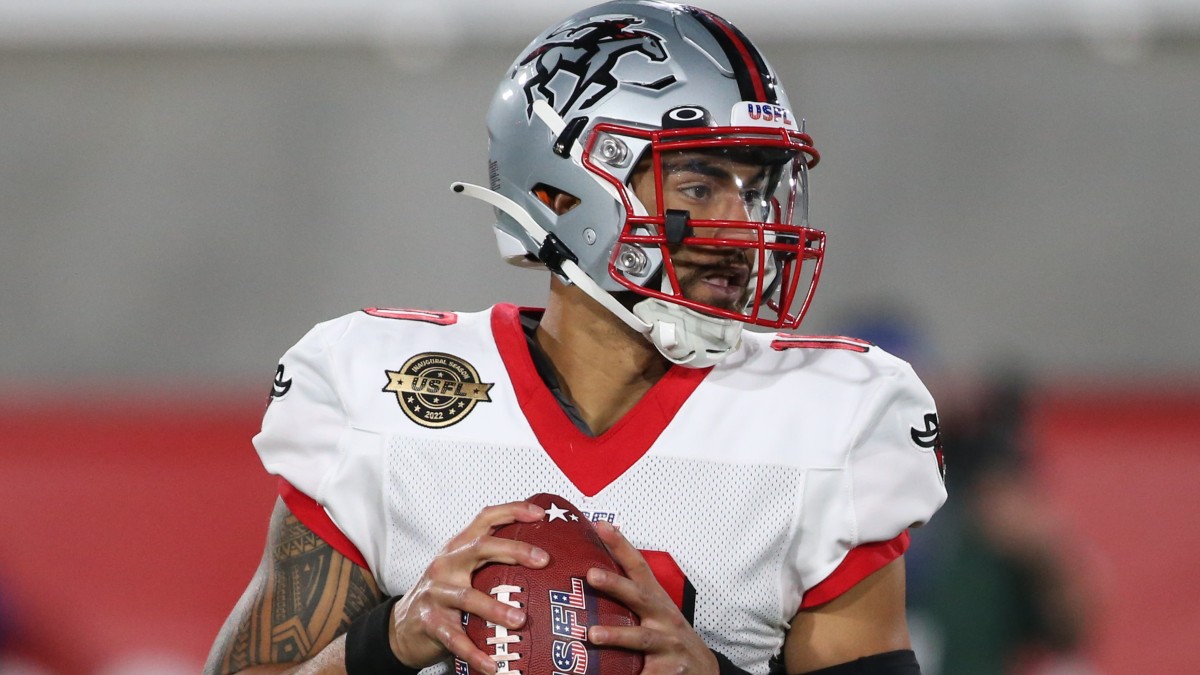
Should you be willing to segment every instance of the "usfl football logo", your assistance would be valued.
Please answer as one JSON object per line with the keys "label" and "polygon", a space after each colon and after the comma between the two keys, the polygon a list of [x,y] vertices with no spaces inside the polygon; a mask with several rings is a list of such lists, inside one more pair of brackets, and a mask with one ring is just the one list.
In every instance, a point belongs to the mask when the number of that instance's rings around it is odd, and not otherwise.
{"label": "usfl football logo", "polygon": [[556,673],[581,675],[587,672],[589,658],[586,646],[588,603],[583,580],[579,578],[571,578],[571,591],[549,590],[551,616],[551,632],[555,638],[552,647],[552,658]]}
{"label": "usfl football logo", "polygon": [[481,382],[479,374],[471,364],[453,355],[437,352],[425,352],[412,357],[398,371],[385,370],[388,380],[382,391],[394,394],[400,407],[413,422],[429,428],[444,428],[459,422],[474,409],[477,404],[491,401],[488,392],[495,384]]}

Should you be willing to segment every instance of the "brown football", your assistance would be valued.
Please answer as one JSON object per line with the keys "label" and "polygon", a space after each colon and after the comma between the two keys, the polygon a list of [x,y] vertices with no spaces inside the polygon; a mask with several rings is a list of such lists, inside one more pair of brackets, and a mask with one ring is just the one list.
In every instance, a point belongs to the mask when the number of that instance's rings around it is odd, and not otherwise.
{"label": "brown football", "polygon": [[[504,602],[525,608],[527,620],[518,631],[492,625],[473,615],[464,614],[465,631],[478,647],[494,657],[501,675],[638,675],[643,667],[641,653],[592,645],[585,639],[590,625],[637,625],[637,616],[623,605],[598,593],[586,582],[586,570],[595,567],[621,573],[621,569],[608,552],[585,515],[564,498],[549,494],[536,494],[527,500],[547,510],[545,519],[532,523],[515,523],[499,528],[494,535],[534,544],[549,553],[549,563],[541,569],[495,563],[479,568],[472,579],[474,587]],[[469,675],[465,663],[456,662],[457,675]]]}

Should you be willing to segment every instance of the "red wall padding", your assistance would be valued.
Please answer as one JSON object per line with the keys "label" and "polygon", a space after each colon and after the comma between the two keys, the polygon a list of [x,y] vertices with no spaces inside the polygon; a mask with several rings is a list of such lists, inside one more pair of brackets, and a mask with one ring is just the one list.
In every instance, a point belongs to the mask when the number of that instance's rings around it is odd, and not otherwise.
{"label": "red wall padding", "polygon": [[[53,396],[0,397],[0,584],[23,625],[20,645],[65,673],[86,673],[134,651],[173,651],[198,665],[203,661],[215,633],[252,574],[261,556],[268,514],[276,493],[274,480],[263,473],[250,444],[263,408],[263,397],[242,392],[198,394],[180,389],[106,401],[103,389],[94,387]],[[1200,389],[1142,390],[1115,387],[1057,388],[1037,396],[1032,428],[1039,454],[1035,468],[1051,499],[1087,544],[1087,573],[1097,576],[1100,610],[1092,653],[1101,673],[1190,672],[1196,663],[1200,616],[1194,560],[1200,557],[1200,489]]]}
{"label": "red wall padding", "polygon": [[187,389],[106,402],[104,389],[95,387],[32,401],[3,400],[0,416],[0,584],[14,595],[22,649],[50,662],[62,673],[81,675],[133,652],[175,652],[200,665],[218,629],[249,580],[261,557],[269,513],[275,497],[275,481],[264,473],[249,441],[258,428],[266,397],[248,394],[200,395]]}
{"label": "red wall padding", "polygon": [[1195,563],[1200,557],[1200,388],[1170,383],[1152,386],[1075,386],[1058,388],[1040,396],[1032,418],[1038,477],[1086,547],[1089,560],[1081,561],[1081,571],[1093,576],[1099,612],[1091,647],[1100,673],[1195,673],[1200,656],[1200,602],[1196,601],[1200,585]]}

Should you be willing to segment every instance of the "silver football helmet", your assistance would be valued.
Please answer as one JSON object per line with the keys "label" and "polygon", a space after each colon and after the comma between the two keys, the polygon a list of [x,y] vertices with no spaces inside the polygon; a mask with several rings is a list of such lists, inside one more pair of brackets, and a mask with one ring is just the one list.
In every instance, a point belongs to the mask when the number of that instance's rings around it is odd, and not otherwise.
{"label": "silver football helmet", "polygon": [[647,338],[671,361],[694,367],[710,366],[738,347],[743,324],[795,329],[807,310],[822,267],[825,235],[807,224],[807,172],[820,158],[795,116],[772,68],[743,34],[725,20],[705,10],[663,2],[619,0],[581,11],[537,37],[512,64],[494,96],[486,121],[490,140],[489,189],[457,182],[453,189],[486,201],[495,208],[497,239],[503,256],[514,264],[545,266],[598,301]]}

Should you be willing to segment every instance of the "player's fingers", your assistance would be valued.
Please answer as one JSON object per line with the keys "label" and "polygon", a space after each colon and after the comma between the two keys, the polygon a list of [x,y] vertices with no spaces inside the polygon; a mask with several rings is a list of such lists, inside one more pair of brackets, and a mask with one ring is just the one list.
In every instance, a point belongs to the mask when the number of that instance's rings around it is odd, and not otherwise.
{"label": "player's fingers", "polygon": [[615,560],[629,577],[636,580],[653,579],[653,572],[639,551],[622,535],[618,529],[609,523],[601,521],[595,524],[595,530]]}
{"label": "player's fingers", "polygon": [[496,662],[486,653],[476,647],[473,642],[461,629],[461,622],[452,622],[439,623],[434,637],[454,656],[470,665],[473,670],[490,675],[497,672]]}
{"label": "player's fingers", "polygon": [[505,564],[518,564],[535,568],[543,566],[549,559],[542,550],[525,544],[512,545],[509,540],[490,536],[498,527],[516,522],[536,522],[545,516],[545,509],[535,504],[523,501],[485,507],[465,528],[446,543],[429,568],[429,573],[437,578],[445,580],[459,580],[487,562],[501,562]]}
{"label": "player's fingers", "polygon": [[458,536],[469,539],[489,534],[499,527],[515,522],[536,522],[544,517],[545,513],[543,507],[524,501],[517,501],[503,504],[489,506],[482,509]]}
{"label": "player's fingers", "polygon": [[[430,568],[433,573],[446,572],[464,583],[469,582],[469,573],[488,563],[516,564],[535,569],[542,567],[550,561],[546,551],[532,544],[489,535],[484,535],[470,539],[451,542],[446,550],[435,559]],[[466,573],[467,579],[458,578],[462,573]]]}
{"label": "player's fingers", "polygon": [[590,568],[587,573],[587,581],[593,587],[627,607],[641,618],[643,622],[658,615],[659,611],[655,598],[660,593],[666,597],[655,581],[652,586],[612,572],[598,568]]}
{"label": "player's fingers", "polygon": [[[396,618],[394,628],[409,651],[403,659],[407,662],[424,664],[443,658],[448,651],[469,664],[479,664],[481,658],[490,661],[490,657],[475,647],[464,631],[461,618],[464,611],[474,614],[491,623],[516,629],[523,625],[526,617],[523,610],[502,603],[487,594],[472,588],[455,587],[426,580],[419,584],[420,588],[406,597]],[[496,670],[477,668],[480,672],[491,673]],[[409,597],[418,598],[406,605]]]}
{"label": "player's fingers", "polygon": [[[523,609],[505,604],[490,595],[472,587],[455,587],[433,583],[430,588],[430,595],[438,604],[475,615],[493,623],[513,629],[519,628],[525,621],[526,615]],[[461,632],[461,621],[458,628]]]}
{"label": "player's fingers", "polygon": [[642,626],[620,626],[602,625],[604,626],[589,626],[587,640],[593,644],[600,646],[617,647],[645,653],[661,652],[665,649],[663,634]]}

